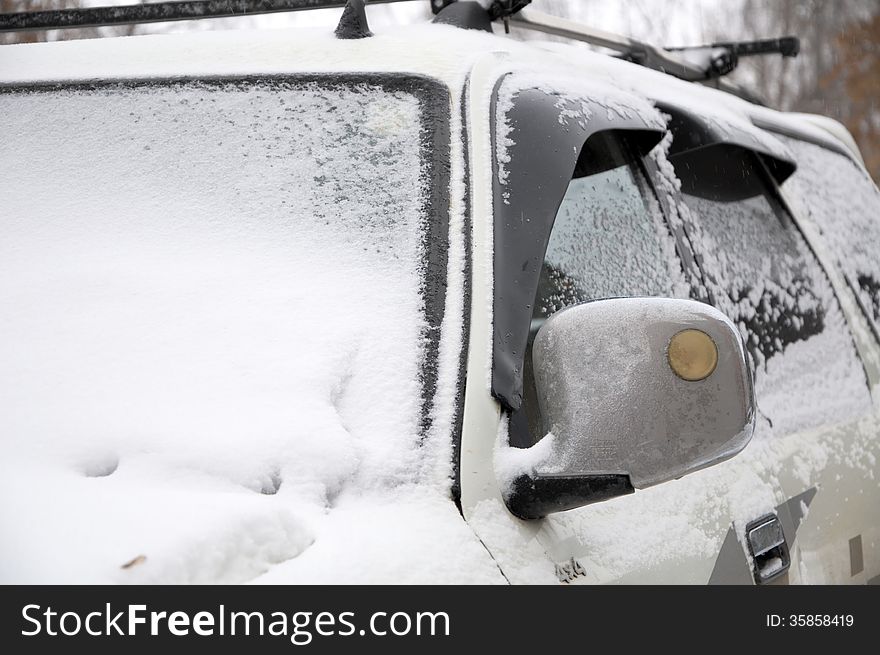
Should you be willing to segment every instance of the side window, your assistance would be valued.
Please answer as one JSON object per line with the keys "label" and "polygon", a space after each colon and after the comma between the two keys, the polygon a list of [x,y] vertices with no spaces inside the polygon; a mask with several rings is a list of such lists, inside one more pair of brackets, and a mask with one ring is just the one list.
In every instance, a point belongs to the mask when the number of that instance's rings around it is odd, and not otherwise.
{"label": "side window", "polygon": [[755,380],[759,411],[764,420],[759,422],[759,428],[781,434],[845,420],[870,410],[870,399],[863,369],[829,280],[785,208],[775,195],[774,184],[760,160],[753,154],[744,151],[738,154],[736,179],[727,187],[701,183],[700,169],[676,170],[682,179],[683,197],[699,233],[697,241],[706,275],[716,305],[738,324],[755,365]]}
{"label": "side window", "polygon": [[536,318],[546,318],[564,307],[593,299],[621,296],[687,296],[687,286],[675,250],[675,243],[665,223],[657,201],[636,158],[624,153],[622,144],[607,135],[598,144],[594,138],[582,152],[572,179],[556,216],[541,273],[534,313]]}
{"label": "side window", "polygon": [[591,138],[580,153],[574,173],[555,218],[540,276],[533,312],[533,327],[525,359],[524,376],[524,400],[522,408],[511,415],[510,444],[526,448],[543,435],[545,426],[541,425],[531,368],[531,343],[538,328],[546,318],[570,305],[596,299],[620,296],[688,297],[690,288],[676,251],[676,245],[638,156],[626,150],[626,146],[611,135]]}
{"label": "side window", "polygon": [[[514,411],[523,403],[527,349],[544,256],[559,206],[573,177],[582,178],[616,169],[635,158],[639,161],[656,147],[668,130],[662,115],[646,100],[613,87],[589,83],[577,77],[563,77],[541,83],[530,73],[504,75],[496,87],[491,104],[493,167],[493,303],[491,392],[505,410]],[[563,272],[544,296],[548,308],[567,302],[568,285],[576,295],[575,283],[590,282],[586,279],[566,279]],[[616,180],[608,179],[608,190],[627,184],[626,177]],[[621,144],[616,151],[601,144],[611,141]],[[618,195],[627,192],[624,185]]]}
{"label": "side window", "polygon": [[822,232],[852,287],[875,324],[880,324],[880,192],[866,173],[847,157],[813,144],[786,138],[785,142],[798,155],[799,169],[785,184],[802,203]]}

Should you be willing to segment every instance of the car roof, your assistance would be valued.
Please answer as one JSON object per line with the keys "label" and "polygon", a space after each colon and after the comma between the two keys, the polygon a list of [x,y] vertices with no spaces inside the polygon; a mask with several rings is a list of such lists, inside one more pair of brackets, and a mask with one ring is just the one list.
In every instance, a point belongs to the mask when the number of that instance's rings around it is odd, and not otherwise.
{"label": "car roof", "polygon": [[713,121],[744,123],[803,138],[846,153],[861,163],[857,147],[843,127],[834,121],[776,111],[716,89],[686,81],[576,45],[517,41],[500,35],[437,24],[420,24],[393,28],[364,39],[336,39],[331,29],[292,29],[224,30],[146,35],[0,46],[0,86],[67,82],[313,73],[391,72],[424,75],[445,82],[455,94],[460,93],[474,64],[491,53],[502,53],[509,70],[522,69],[588,79],[623,94],[633,94],[655,101],[682,106]]}

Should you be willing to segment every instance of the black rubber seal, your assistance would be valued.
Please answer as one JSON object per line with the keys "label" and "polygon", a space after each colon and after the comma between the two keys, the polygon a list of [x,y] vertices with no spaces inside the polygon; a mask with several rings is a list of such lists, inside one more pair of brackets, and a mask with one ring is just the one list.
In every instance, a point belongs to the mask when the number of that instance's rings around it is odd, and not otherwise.
{"label": "black rubber seal", "polygon": [[406,92],[416,97],[421,107],[420,147],[423,170],[426,223],[422,232],[424,317],[426,326],[423,332],[424,352],[421,365],[422,401],[420,428],[420,443],[426,437],[431,426],[438,375],[438,354],[446,302],[448,254],[449,247],[450,115],[450,92],[444,84],[426,76],[398,73],[332,73],[328,74],[297,74],[218,76],[186,76],[166,78],[72,81],[0,84],[0,93],[43,93],[63,90],[82,91],[199,86],[217,88],[230,85],[243,89],[259,85],[268,87],[297,86],[312,84],[345,86],[364,85],[375,86],[389,92]]}

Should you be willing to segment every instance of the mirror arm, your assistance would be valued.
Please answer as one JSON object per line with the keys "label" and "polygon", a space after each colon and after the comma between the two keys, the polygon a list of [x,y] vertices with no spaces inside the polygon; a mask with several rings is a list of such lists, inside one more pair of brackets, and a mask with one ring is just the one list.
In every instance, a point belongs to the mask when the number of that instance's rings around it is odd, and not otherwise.
{"label": "mirror arm", "polygon": [[514,479],[511,485],[509,495],[504,498],[510,512],[522,519],[538,519],[553,513],[569,510],[635,492],[627,474],[609,474],[578,476],[548,476],[523,474]]}

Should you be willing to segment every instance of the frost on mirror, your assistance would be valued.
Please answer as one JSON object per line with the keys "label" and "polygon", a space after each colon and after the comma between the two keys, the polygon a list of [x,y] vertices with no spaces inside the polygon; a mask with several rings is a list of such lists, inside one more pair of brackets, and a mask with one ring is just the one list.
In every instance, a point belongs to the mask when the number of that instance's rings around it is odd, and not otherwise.
{"label": "frost on mirror", "polygon": [[851,285],[856,289],[864,306],[876,323],[880,323],[880,193],[867,174],[848,157],[813,144],[785,137],[785,143],[798,155],[799,169],[784,186],[797,198],[821,230]]}
{"label": "frost on mirror", "polygon": [[[698,239],[707,277],[718,307],[738,325],[755,364],[755,382],[759,413],[759,430],[771,426],[776,434],[847,420],[868,411],[870,400],[864,372],[830,282],[790,217],[769,191],[750,198],[732,201],[685,195],[685,201],[702,235]],[[763,176],[756,159],[742,171],[745,176]]]}
{"label": "frost on mirror", "polygon": [[658,204],[638,166],[627,161],[617,145],[616,166],[608,170],[580,177],[572,179],[555,219],[539,284],[535,307],[536,316],[547,317],[569,305],[593,299],[620,296],[687,296],[687,289],[673,239],[663,220]]}

